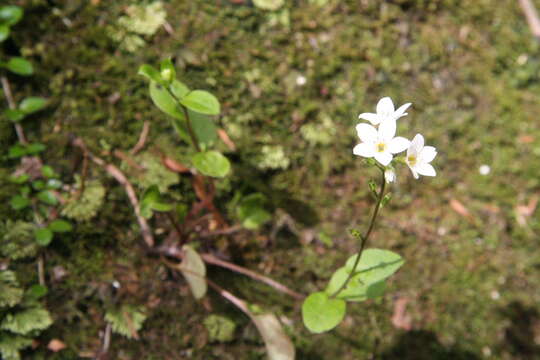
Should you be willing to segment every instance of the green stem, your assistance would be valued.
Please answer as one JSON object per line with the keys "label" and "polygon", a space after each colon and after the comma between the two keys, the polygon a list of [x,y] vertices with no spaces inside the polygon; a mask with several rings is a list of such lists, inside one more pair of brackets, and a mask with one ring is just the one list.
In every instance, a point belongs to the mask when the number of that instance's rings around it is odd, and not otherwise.
{"label": "green stem", "polygon": [[197,151],[200,152],[202,151],[195,133],[192,127],[191,120],[189,116],[189,112],[188,112],[187,108],[182,105],[179,105],[182,107],[184,114],[186,118],[186,121],[188,132],[193,143]]}
{"label": "green stem", "polygon": [[384,194],[386,183],[384,173],[384,169],[381,169],[381,185],[380,190],[377,197],[377,201],[371,218],[370,223],[365,235],[361,236],[362,242],[361,240],[360,249],[357,255],[351,271],[345,281],[338,289],[338,290],[331,295],[330,298],[334,298],[342,291],[346,288],[352,277],[356,274],[356,270],[358,266],[363,252],[374,227],[379,211]]}
{"label": "green stem", "polygon": [[178,104],[182,109],[186,120],[187,129],[192,142],[198,153],[202,151],[199,142],[195,133],[192,127],[191,120],[187,108],[180,103],[180,101],[167,86],[163,86],[169,94]]}

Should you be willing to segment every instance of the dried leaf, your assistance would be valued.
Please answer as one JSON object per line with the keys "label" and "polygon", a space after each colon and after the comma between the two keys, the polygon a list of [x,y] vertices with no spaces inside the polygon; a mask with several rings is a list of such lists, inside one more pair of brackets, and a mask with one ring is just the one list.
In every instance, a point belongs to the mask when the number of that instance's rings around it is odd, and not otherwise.
{"label": "dried leaf", "polygon": [[412,327],[412,320],[410,315],[406,313],[406,306],[410,299],[403,297],[402,298],[398,298],[394,305],[394,310],[392,318],[392,323],[395,327],[399,329],[410,330]]}
{"label": "dried leaf", "polygon": [[455,199],[451,199],[450,201],[450,205],[454,211],[455,211],[459,214],[465,217],[470,217],[471,215],[468,209],[459,201]]}
{"label": "dried leaf", "polygon": [[206,268],[204,263],[199,254],[189,245],[183,245],[184,257],[179,269],[187,280],[193,294],[196,299],[201,299],[207,293],[206,272]]}
{"label": "dried leaf", "polygon": [[266,346],[268,356],[270,360],[291,360],[295,359],[295,349],[293,344],[283,329],[280,322],[274,314],[268,313],[269,314],[253,315],[252,320],[263,338]]}
{"label": "dried leaf", "polygon": [[66,348],[66,344],[61,341],[57,339],[52,339],[49,343],[47,347],[50,350],[54,352],[57,352]]}

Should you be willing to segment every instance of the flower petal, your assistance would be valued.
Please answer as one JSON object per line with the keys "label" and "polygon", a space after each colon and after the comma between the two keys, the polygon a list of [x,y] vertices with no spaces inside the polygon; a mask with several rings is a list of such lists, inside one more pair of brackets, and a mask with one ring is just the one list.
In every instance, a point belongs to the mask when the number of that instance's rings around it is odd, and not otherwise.
{"label": "flower petal", "polygon": [[374,146],[371,144],[366,143],[362,143],[357,145],[353,148],[353,154],[359,156],[370,158],[374,156],[375,152]]}
{"label": "flower petal", "polygon": [[422,149],[424,146],[424,137],[420,134],[416,134],[412,141],[411,146],[412,147],[416,150],[416,153],[419,153]]}
{"label": "flower petal", "polygon": [[425,146],[422,150],[419,155],[420,160],[425,163],[429,163],[430,162],[436,157],[437,153],[436,148],[432,146]]}
{"label": "flower petal", "polygon": [[427,176],[436,176],[436,172],[433,166],[429,164],[425,163],[421,163],[416,166],[415,169],[420,175]]}
{"label": "flower petal", "polygon": [[388,145],[389,147],[389,151],[394,154],[396,154],[406,150],[409,146],[411,142],[407,139],[403,137],[395,137],[390,141]]}
{"label": "flower petal", "polygon": [[394,182],[396,178],[396,176],[395,171],[391,169],[387,169],[384,173],[385,181],[388,183]]}
{"label": "flower petal", "polygon": [[419,177],[419,176],[416,170],[415,171],[415,167],[413,167],[409,166],[409,168],[411,171],[415,179],[418,179]]}
{"label": "flower petal", "polygon": [[384,139],[388,142],[395,136],[396,130],[396,121],[393,119],[384,119],[379,126],[378,132],[379,136],[380,139]]}
{"label": "flower petal", "polygon": [[394,113],[394,105],[390,97],[385,97],[381,99],[380,99],[378,103],[376,108],[377,114],[390,114]]}
{"label": "flower petal", "polygon": [[394,113],[394,115],[396,119],[403,116],[407,115],[408,114],[404,112],[410,107],[411,103],[406,103],[398,108]]}
{"label": "flower petal", "polygon": [[384,166],[386,166],[392,161],[393,157],[393,155],[389,152],[385,152],[375,152],[374,155],[375,158],[378,162]]}
{"label": "flower petal", "polygon": [[374,125],[378,125],[380,122],[380,118],[377,114],[373,113],[363,113],[359,115],[359,118],[365,120],[369,121],[370,123]]}
{"label": "flower petal", "polygon": [[368,124],[364,123],[361,123],[356,126],[356,130],[359,138],[364,142],[369,143],[373,143],[377,141],[377,130],[372,126]]}

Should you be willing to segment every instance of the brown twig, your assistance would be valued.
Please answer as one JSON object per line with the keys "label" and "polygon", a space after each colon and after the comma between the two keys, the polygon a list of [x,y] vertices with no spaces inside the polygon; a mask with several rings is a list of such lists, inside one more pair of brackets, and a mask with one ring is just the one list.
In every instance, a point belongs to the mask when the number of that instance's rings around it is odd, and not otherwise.
{"label": "brown twig", "polygon": [[[222,267],[247,276],[264,283],[283,293],[284,293],[298,300],[302,300],[305,296],[290,289],[284,285],[272,279],[240,266],[217,258],[211,254],[201,254],[200,256],[206,263]],[[171,257],[182,260],[183,256],[182,250],[175,245],[169,246],[164,245],[157,248],[151,249],[151,252],[157,254]]]}
{"label": "brown twig", "polygon": [[226,290],[222,288],[218,285],[212,281],[207,278],[205,278],[205,279],[210,287],[211,287],[223,297],[229,301],[237,307],[248,316],[248,317],[253,318],[253,316],[248,307],[245,301],[242,300]]}
{"label": "brown twig", "polygon": [[123,161],[124,161],[130,166],[138,170],[139,171],[144,171],[145,169],[144,167],[136,163],[136,161],[129,156],[123,152],[119,150],[113,150],[113,155]]}
{"label": "brown twig", "polygon": [[150,128],[150,122],[148,121],[144,121],[143,126],[143,128],[139,137],[138,141],[134,147],[130,150],[130,154],[133,155],[137,154],[145,145],[147,140]]}
{"label": "brown twig", "polygon": [[272,279],[265,276],[257,273],[245,268],[226,261],[220,259],[210,254],[201,254],[201,258],[207,263],[226,268],[235,272],[240,273],[247,276],[264,283],[283,293],[285,293],[298,300],[304,299],[304,295],[301,294]]}
{"label": "brown twig", "polygon": [[[10,109],[15,110],[17,106],[13,98],[11,90],[8,79],[4,76],[3,75],[0,79],[4,93]],[[26,144],[28,143],[25,136],[22,126],[18,123],[14,123],[14,126],[20,143],[22,144]]]}
{"label": "brown twig", "polygon": [[145,218],[140,213],[139,201],[138,200],[134,188],[123,173],[114,165],[108,163],[90,152],[81,138],[77,137],[72,142],[73,145],[80,148],[93,162],[102,167],[124,187],[135,213],[138,222],[141,229],[142,235],[147,245],[151,248],[154,244],[154,239],[150,228]]}
{"label": "brown twig", "polygon": [[531,0],[519,0],[520,5],[524,13],[528,23],[530,29],[534,36],[538,39],[540,39],[540,20],[538,14],[534,5]]}

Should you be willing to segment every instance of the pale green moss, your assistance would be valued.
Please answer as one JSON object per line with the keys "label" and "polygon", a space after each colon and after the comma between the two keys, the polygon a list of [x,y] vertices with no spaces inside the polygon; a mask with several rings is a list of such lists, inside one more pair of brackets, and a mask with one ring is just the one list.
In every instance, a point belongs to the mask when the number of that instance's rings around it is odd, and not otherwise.
{"label": "pale green moss", "polygon": [[286,155],[282,146],[278,145],[276,146],[264,145],[261,150],[260,160],[257,165],[260,169],[287,169],[290,164],[290,159]]}

